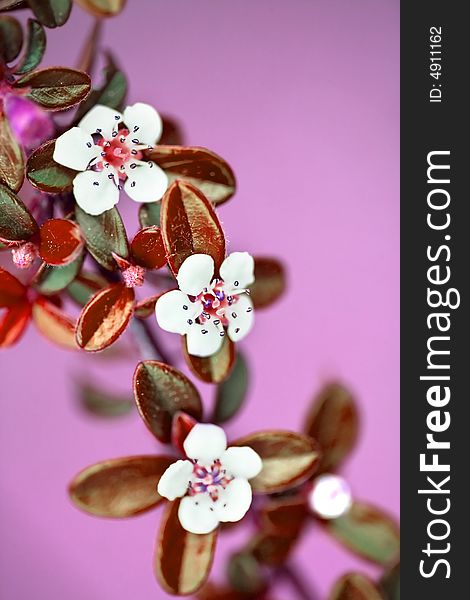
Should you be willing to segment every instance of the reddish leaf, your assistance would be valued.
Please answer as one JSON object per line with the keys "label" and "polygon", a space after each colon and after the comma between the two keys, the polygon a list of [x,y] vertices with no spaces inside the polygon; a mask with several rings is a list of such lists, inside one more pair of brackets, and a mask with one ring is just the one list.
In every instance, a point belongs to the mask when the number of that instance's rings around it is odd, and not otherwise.
{"label": "reddish leaf", "polygon": [[179,501],[169,503],[163,519],[155,548],[155,570],[156,576],[165,591],[171,594],[186,595],[195,593],[204,583],[209,575],[213,560],[217,537],[217,530],[206,535],[193,534],[183,529],[178,518]]}
{"label": "reddish leaf", "polygon": [[263,530],[266,531],[283,535],[287,537],[297,537],[299,534],[308,515],[306,499],[303,495],[299,494],[295,496],[284,498],[276,498],[272,499],[263,506],[260,512]]}
{"label": "reddish leaf", "polygon": [[125,330],[132,316],[134,308],[134,290],[121,283],[117,283],[109,286],[95,294],[85,306],[81,313],[77,324],[76,335],[77,342],[80,347],[87,351],[93,352],[102,350],[112,344]]}
{"label": "reddish leaf", "polygon": [[225,257],[225,240],[221,225],[212,206],[202,193],[192,186],[180,181],[175,181],[163,196],[161,215],[162,233],[167,255],[168,263],[175,277],[181,265],[188,256],[198,253],[202,253],[212,255],[217,271]]}
{"label": "reddish leaf", "polygon": [[184,133],[181,126],[181,123],[171,116],[164,114],[160,114],[162,121],[163,128],[161,138],[160,136],[159,144],[166,145],[177,145],[181,146],[184,142]]}
{"label": "reddish leaf", "polygon": [[134,374],[134,394],[138,409],[149,430],[163,443],[169,443],[171,439],[172,418],[179,412],[185,412],[200,422],[202,415],[202,403],[198,391],[188,378],[175,368],[157,361],[145,361],[138,364]]}
{"label": "reddish leaf", "polygon": [[400,600],[400,562],[396,563],[392,568],[385,572],[380,581],[380,585],[381,589],[385,592],[385,598],[388,600]]}
{"label": "reddish leaf", "polygon": [[197,422],[195,419],[186,413],[182,412],[178,412],[173,416],[171,431],[171,442],[174,448],[180,451],[180,453],[184,455],[185,453],[183,444],[187,436]]}
{"label": "reddish leaf", "polygon": [[55,344],[68,349],[77,349],[77,344],[75,340],[75,322],[60,310],[55,304],[40,296],[33,305],[32,310],[32,317],[35,324],[41,334]]}
{"label": "reddish leaf", "polygon": [[24,76],[15,83],[14,87],[19,90],[25,90],[28,97],[44,109],[49,110],[63,110],[71,107],[85,99],[91,88],[91,81],[89,77],[86,73],[73,69],[62,67],[51,67],[45,69],[37,70]]}
{"label": "reddish leaf", "polygon": [[358,573],[352,573],[342,576],[341,579],[336,582],[330,595],[328,600],[383,600],[383,597],[373,582],[367,577]]}
{"label": "reddish leaf", "polygon": [[284,267],[277,259],[264,257],[255,257],[255,282],[250,287],[250,296],[254,304],[255,308],[263,308],[270,305],[282,296],[286,285]]}
{"label": "reddish leaf", "polygon": [[320,454],[316,442],[308,436],[288,431],[274,430],[269,430],[252,434],[234,442],[231,445],[252,447],[261,457],[263,461],[263,468],[260,474],[249,482],[255,492],[268,493],[281,492],[299,485],[311,476],[318,465]]}
{"label": "reddish leaf", "polygon": [[183,336],[183,348],[185,359],[193,374],[204,382],[217,384],[227,379],[233,368],[236,355],[235,346],[233,342],[225,335],[223,343],[218,352],[208,357],[199,357],[189,354],[187,350],[186,336]]}
{"label": "reddish leaf", "polygon": [[164,169],[171,183],[177,179],[193,185],[214,204],[220,204],[226,201],[235,193],[236,183],[234,173],[226,161],[210,150],[200,147],[191,147],[156,145],[153,149],[146,152],[146,157],[154,162]]}
{"label": "reddish leaf", "polygon": [[101,462],[86,468],[77,475],[69,486],[69,495],[76,506],[88,513],[102,517],[125,518],[148,510],[156,506],[162,499],[157,492],[157,484],[162,474],[175,459],[171,457],[161,456],[132,456],[134,457],[119,458]]}
{"label": "reddish leaf", "polygon": [[375,563],[386,566],[392,563],[398,557],[400,546],[400,537],[398,525],[392,517],[377,508],[361,502],[355,502],[349,511],[340,517],[324,522],[324,525],[333,536],[353,552]]}
{"label": "reddish leaf", "polygon": [[28,302],[22,301],[13,308],[8,309],[4,311],[3,315],[0,315],[0,348],[9,347],[18,341],[24,332],[30,320],[31,308]]}
{"label": "reddish leaf", "polygon": [[155,313],[155,307],[156,303],[162,294],[159,294],[146,298],[136,303],[135,308],[135,316],[141,319],[145,319],[149,317]]}
{"label": "reddish leaf", "polygon": [[25,166],[23,153],[17,141],[12,132],[7,119],[0,105],[0,184],[5,184],[7,187],[16,192],[21,188],[24,178],[24,172]]}
{"label": "reddish leaf", "polygon": [[253,537],[248,547],[249,551],[253,553],[254,557],[262,564],[274,567],[282,565],[287,559],[294,547],[296,542],[296,538],[279,535],[275,533],[261,532]]}
{"label": "reddish leaf", "polygon": [[28,0],[28,3],[38,20],[47,27],[54,28],[63,25],[67,20],[70,14],[72,4],[71,0]]}
{"label": "reddish leaf", "polygon": [[242,353],[238,351],[233,368],[227,379],[218,385],[213,416],[213,422],[218,423],[222,423],[231,419],[241,408],[245,400],[249,385],[249,371],[247,363]]}
{"label": "reddish leaf", "polygon": [[166,264],[166,254],[160,229],[157,227],[153,226],[142,229],[138,232],[131,243],[131,253],[136,263],[148,269],[156,269],[160,268]]}
{"label": "reddish leaf", "polygon": [[358,415],[354,399],[349,391],[339,383],[332,383],[325,386],[315,399],[306,420],[305,432],[317,441],[322,451],[322,456],[319,468],[319,472],[335,471],[354,446],[358,436]]}
{"label": "reddish leaf", "polygon": [[38,189],[47,193],[58,193],[72,191],[73,180],[77,174],[76,171],[60,165],[53,160],[53,155],[55,147],[55,139],[45,143],[35,150],[28,158],[26,169],[29,182]]}
{"label": "reddish leaf", "polygon": [[73,221],[62,219],[50,219],[43,224],[40,229],[40,238],[39,253],[41,257],[47,264],[55,266],[63,266],[78,258],[83,248],[84,244],[80,229]]}
{"label": "reddish leaf", "polygon": [[27,289],[19,280],[0,266],[0,308],[8,308],[13,307],[26,298]]}
{"label": "reddish leaf", "polygon": [[121,12],[126,4],[126,0],[75,0],[81,7],[89,12],[97,18],[103,18],[115,16]]}

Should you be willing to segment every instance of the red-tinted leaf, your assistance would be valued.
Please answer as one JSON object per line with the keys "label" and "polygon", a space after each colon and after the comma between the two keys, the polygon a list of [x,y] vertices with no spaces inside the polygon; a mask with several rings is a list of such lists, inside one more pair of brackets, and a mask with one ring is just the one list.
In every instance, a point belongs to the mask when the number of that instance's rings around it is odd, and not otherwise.
{"label": "red-tinted leaf", "polygon": [[202,403],[198,391],[188,378],[175,368],[157,361],[145,361],[138,364],[134,376],[134,394],[138,409],[149,430],[163,443],[169,443],[171,439],[172,419],[180,410],[200,421],[202,417]]}
{"label": "red-tinted leaf", "polygon": [[18,55],[20,53],[23,41],[23,35],[20,23],[13,17],[2,15],[0,18],[0,60],[6,63],[12,62]]}
{"label": "red-tinted leaf", "polygon": [[308,515],[306,498],[303,495],[299,494],[295,496],[284,498],[276,498],[272,499],[263,506],[260,512],[263,531],[280,534],[289,537],[297,537],[299,534]]}
{"label": "red-tinted leaf", "polygon": [[266,589],[266,582],[261,565],[251,552],[243,550],[232,555],[228,561],[227,572],[227,578],[232,588],[240,593],[252,598],[260,597]]}
{"label": "red-tinted leaf", "polygon": [[78,349],[75,339],[75,322],[60,309],[45,298],[39,297],[33,305],[32,312],[32,317],[36,326],[43,336],[55,344],[68,349]]}
{"label": "red-tinted leaf", "polygon": [[5,186],[0,185],[0,239],[6,241],[25,241],[31,238],[37,231],[37,225],[35,220],[29,211],[18,196]]}
{"label": "red-tinted leaf", "polygon": [[204,583],[209,575],[213,560],[217,537],[217,530],[209,534],[201,535],[191,533],[183,529],[179,521],[178,514],[179,501],[169,503],[163,519],[155,548],[155,570],[156,576],[165,591],[171,594],[186,595],[195,593]]}
{"label": "red-tinted leaf", "polygon": [[255,257],[255,282],[250,287],[250,296],[254,304],[255,308],[263,308],[270,305],[283,295],[286,285],[284,267],[277,259],[265,257]]}
{"label": "red-tinted leaf", "polygon": [[30,320],[31,309],[29,303],[21,300],[14,308],[6,309],[0,317],[0,348],[3,348],[11,346],[19,340]]}
{"label": "red-tinted leaf", "polygon": [[353,552],[375,563],[386,566],[390,564],[397,559],[400,548],[400,537],[398,525],[394,519],[380,509],[361,502],[355,502],[349,511],[340,517],[324,522],[324,525],[333,536]]}
{"label": "red-tinted leaf", "polygon": [[340,578],[334,586],[328,600],[384,600],[376,585],[367,577],[358,573],[350,573]]}
{"label": "red-tinted leaf", "polygon": [[131,253],[136,263],[148,269],[156,269],[160,268],[166,264],[166,254],[160,229],[157,227],[153,226],[142,229],[138,232],[131,243]]}
{"label": "red-tinted leaf", "polygon": [[210,150],[200,147],[189,147],[156,145],[153,149],[146,152],[146,157],[154,162],[164,169],[171,183],[178,179],[194,185],[209,200],[216,205],[226,201],[235,193],[236,183],[234,173],[226,161]]}
{"label": "red-tinted leaf", "polygon": [[380,587],[382,591],[383,589],[385,600],[400,600],[400,564],[399,562],[386,572],[382,577],[380,581]]}
{"label": "red-tinted leaf", "polygon": [[17,278],[1,267],[0,268],[0,308],[8,308],[16,306],[19,303],[26,298],[27,289]]}
{"label": "red-tinted leaf", "polygon": [[262,493],[271,493],[284,491],[299,485],[311,476],[318,465],[320,454],[316,442],[308,436],[288,431],[274,430],[269,430],[252,434],[234,442],[231,445],[252,447],[261,457],[263,461],[263,468],[260,474],[250,482],[254,491]]}
{"label": "red-tinted leaf", "polygon": [[40,22],[47,27],[54,28],[63,25],[69,17],[72,6],[72,0],[28,0],[28,2],[35,15]]}
{"label": "red-tinted leaf", "polygon": [[148,510],[156,506],[162,499],[157,492],[157,484],[162,474],[175,459],[171,457],[161,456],[136,456],[132,457],[119,458],[98,463],[83,470],[74,478],[69,487],[69,495],[76,506],[88,513],[102,517],[125,518]]}
{"label": "red-tinted leaf", "polygon": [[181,123],[173,117],[165,114],[160,114],[162,121],[163,127],[162,134],[160,138],[159,143],[165,145],[177,145],[181,146],[184,142],[184,133],[182,129]]}
{"label": "red-tinted leaf", "polygon": [[120,13],[123,9],[126,3],[126,0],[75,0],[81,7],[89,12],[96,17],[100,18],[111,17]]}
{"label": "red-tinted leaf", "polygon": [[163,239],[165,246],[169,265],[175,276],[186,258],[193,254],[200,253],[209,254],[214,260],[217,271],[225,257],[225,240],[221,225],[212,206],[202,193],[192,186],[180,181],[175,181],[167,191],[162,200],[161,222]]}
{"label": "red-tinted leaf", "polygon": [[73,180],[77,174],[76,171],[60,165],[53,160],[53,155],[55,147],[55,139],[45,143],[38,148],[29,156],[26,167],[27,177],[30,183],[38,189],[47,193],[58,193],[72,191]]}
{"label": "red-tinted leaf", "polygon": [[91,86],[91,82],[89,77],[86,73],[76,70],[63,67],[52,67],[44,69],[37,70],[24,76],[16,82],[14,88],[26,91],[26,96],[46,110],[61,110],[69,108],[82,101],[89,93]]}
{"label": "red-tinted leaf", "polygon": [[236,355],[235,346],[233,342],[226,335],[220,350],[216,353],[208,357],[199,357],[189,354],[187,350],[186,336],[183,336],[183,347],[185,359],[193,374],[203,381],[209,383],[219,383],[227,379],[233,368]]}
{"label": "red-tinted leaf", "polygon": [[283,536],[275,533],[265,532],[261,532],[253,537],[248,547],[248,549],[260,563],[272,567],[276,567],[285,563],[295,545],[296,541],[294,537]]}
{"label": "red-tinted leaf", "polygon": [[135,308],[135,316],[142,319],[146,319],[155,313],[155,307],[156,303],[162,294],[158,294],[153,296],[146,298],[136,303]]}
{"label": "red-tinted leaf", "polygon": [[80,229],[77,224],[72,221],[63,219],[50,219],[43,224],[40,229],[40,238],[39,253],[41,257],[47,264],[55,266],[63,266],[70,263],[78,257],[82,251],[84,244]]}
{"label": "red-tinted leaf", "polygon": [[25,165],[22,151],[17,141],[12,132],[7,119],[0,106],[0,184],[4,184],[13,191],[17,191],[21,188],[24,178],[24,173]]}
{"label": "red-tinted leaf", "polygon": [[183,445],[187,436],[197,422],[195,419],[186,413],[182,412],[178,412],[173,416],[171,431],[171,442],[174,448],[180,451],[181,454],[185,454]]}
{"label": "red-tinted leaf", "polygon": [[95,294],[85,306],[81,313],[77,324],[76,337],[78,345],[87,351],[93,352],[102,350],[112,344],[125,330],[132,316],[134,308],[134,290],[121,283],[117,283],[109,286]]}
{"label": "red-tinted leaf", "polygon": [[336,470],[354,446],[358,436],[358,414],[354,399],[350,391],[338,383],[332,383],[325,386],[315,399],[306,419],[305,432],[317,441],[322,451],[322,456],[318,472],[326,472]]}

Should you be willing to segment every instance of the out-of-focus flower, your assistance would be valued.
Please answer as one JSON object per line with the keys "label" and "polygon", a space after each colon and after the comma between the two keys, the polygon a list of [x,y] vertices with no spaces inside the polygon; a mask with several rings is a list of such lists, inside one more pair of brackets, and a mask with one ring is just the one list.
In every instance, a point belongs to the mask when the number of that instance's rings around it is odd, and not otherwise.
{"label": "out-of-focus flower", "polygon": [[260,456],[250,447],[232,447],[227,449],[227,440],[223,429],[213,424],[196,424],[183,443],[187,459],[175,462],[163,474],[158,485],[158,493],[169,500],[173,500],[178,497],[182,498],[178,513],[181,524],[187,531],[197,534],[211,533],[221,522],[235,522],[241,520],[250,507],[252,499],[252,491],[248,480],[258,475],[263,467]]}
{"label": "out-of-focus flower", "polygon": [[160,138],[162,131],[162,121],[156,110],[148,104],[137,103],[126,108],[123,114],[106,106],[98,105],[92,108],[80,121],[78,127],[74,127],[61,135],[56,141],[53,157],[57,163],[79,172],[73,180],[73,192],[78,205],[90,215],[99,215],[115,206],[119,200],[119,193],[122,186],[130,198],[137,202],[152,202],[161,199],[168,186],[168,178],[164,171],[152,161],[143,160],[143,151],[151,148]]}
{"label": "out-of-focus flower", "polygon": [[314,480],[313,486],[309,494],[309,505],[313,512],[323,519],[332,519],[337,518],[346,513],[352,507],[352,497],[351,490],[346,480],[337,475],[331,474],[322,474]]}
{"label": "out-of-focus flower", "polygon": [[27,154],[35,148],[54,135],[55,130],[55,126],[49,113],[43,110],[33,102],[21,96],[15,95],[9,95],[5,101],[5,112],[14,135]]}
{"label": "out-of-focus flower", "polygon": [[176,277],[180,290],[173,290],[163,295],[156,304],[156,319],[161,328],[171,332],[187,336],[188,353],[195,356],[206,357],[216,353],[222,345],[226,327],[229,338],[233,341],[239,341],[248,334],[254,324],[254,315],[253,304],[249,296],[248,286],[254,283],[254,258],[246,252],[235,252],[226,257],[220,268],[220,278],[213,279],[214,271],[214,261],[211,256],[204,254],[195,254],[188,257],[181,266]]}

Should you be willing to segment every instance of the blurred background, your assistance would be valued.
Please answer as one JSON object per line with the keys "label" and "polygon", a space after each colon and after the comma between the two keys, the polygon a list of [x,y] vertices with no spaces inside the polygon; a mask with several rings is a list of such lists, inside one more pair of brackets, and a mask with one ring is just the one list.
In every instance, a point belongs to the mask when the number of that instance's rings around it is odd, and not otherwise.
{"label": "blurred background", "polygon": [[[238,177],[238,194],[219,210],[232,250],[247,250],[254,254],[281,257],[288,270],[289,290],[281,301],[257,315],[256,328],[241,345],[250,363],[251,387],[244,409],[228,428],[229,438],[268,427],[299,429],[314,394],[327,380],[340,379],[354,391],[361,411],[362,424],[360,442],[343,471],[357,496],[398,514],[399,500],[399,3],[395,0],[261,0],[129,1],[122,15],[105,23],[103,46],[111,48],[130,80],[129,104],[141,100],[180,120],[187,144],[207,146],[227,159]],[[19,345],[0,354],[0,526],[2,533],[0,556],[1,599],[116,600],[167,598],[154,581],[151,558],[160,510],[126,521],[97,520],[81,513],[67,501],[66,484],[79,469],[101,459],[157,451],[156,443],[134,411],[117,419],[100,419],[84,412],[76,401],[76,381],[91,381],[113,392],[131,397],[131,377],[139,356],[129,342],[115,358],[72,354],[53,347],[31,327]],[[321,531],[312,527],[294,555],[295,566],[323,600],[333,581],[345,571],[361,570],[376,576],[377,571],[349,554]],[[61,29],[49,31],[45,65],[73,65],[93,20],[76,6],[68,23]],[[225,555],[244,543],[247,525],[222,537],[212,578],[223,580]],[[126,218],[130,237],[137,231],[136,206],[124,196],[118,207]],[[212,400],[210,387],[199,385],[209,408]],[[173,336],[170,341],[184,371],[182,358]],[[288,600],[294,593],[287,589],[279,596]]]}

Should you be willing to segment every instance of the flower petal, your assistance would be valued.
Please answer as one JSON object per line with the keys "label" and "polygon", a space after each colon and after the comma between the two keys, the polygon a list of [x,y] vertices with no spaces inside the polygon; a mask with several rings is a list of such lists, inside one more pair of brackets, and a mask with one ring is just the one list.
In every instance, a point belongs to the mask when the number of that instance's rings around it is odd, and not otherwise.
{"label": "flower petal", "polygon": [[221,463],[228,473],[235,477],[241,477],[246,479],[250,479],[257,476],[262,471],[262,458],[251,448],[246,446],[244,447],[229,447],[221,458]]}
{"label": "flower petal", "polygon": [[223,339],[225,334],[222,330],[221,332],[213,323],[209,322],[203,325],[195,323],[190,327],[187,333],[187,350],[190,355],[201,357],[206,357],[211,356],[219,351],[223,343]]}
{"label": "flower petal", "polygon": [[119,124],[122,120],[122,114],[118,111],[102,105],[96,105],[82,118],[78,125],[84,131],[90,134],[98,133],[106,139],[111,138],[113,131],[116,130]]}
{"label": "flower petal", "polygon": [[182,335],[186,333],[195,320],[202,312],[202,303],[192,303],[187,295],[178,290],[172,290],[162,295],[157,301],[155,307],[156,320],[161,328],[172,333],[178,333]]}
{"label": "flower petal", "polygon": [[103,171],[85,171],[79,174],[74,178],[73,185],[73,190],[76,201],[82,210],[91,215],[99,215],[113,207],[119,200],[119,191],[113,180],[108,177],[114,171],[107,169],[103,169]]}
{"label": "flower petal", "polygon": [[227,256],[223,262],[220,269],[220,274],[225,283],[226,290],[244,289],[254,282],[254,259],[248,252],[235,252]]}
{"label": "flower petal", "polygon": [[126,108],[124,112],[124,121],[133,139],[138,139],[140,143],[151,145],[153,146],[161,137],[163,127],[161,118],[157,111],[150,105],[143,103],[136,103]]}
{"label": "flower petal", "polygon": [[125,191],[130,198],[137,202],[153,202],[161,199],[168,187],[168,178],[165,172],[153,162],[149,162],[131,168],[131,165],[136,164],[131,162],[125,169],[127,176],[124,186]]}
{"label": "flower petal", "polygon": [[184,449],[188,457],[194,460],[211,463],[222,456],[227,446],[226,434],[222,428],[213,424],[204,424],[198,423],[192,429],[187,436],[183,444]]}
{"label": "flower petal", "polygon": [[254,311],[252,302],[248,295],[240,295],[236,303],[234,303],[230,309],[226,311],[226,317],[229,321],[228,334],[231,340],[235,342],[244,338],[252,328],[254,323]]}
{"label": "flower petal", "polygon": [[181,525],[186,530],[195,534],[206,534],[216,529],[219,524],[219,520],[216,514],[215,504],[208,494],[198,494],[194,496],[187,496],[182,499],[179,506],[178,515]]}
{"label": "flower petal", "polygon": [[250,485],[246,479],[242,478],[237,478],[232,480],[219,497],[216,503],[216,515],[220,522],[235,522],[240,520],[244,517],[251,505],[252,499],[252,490]]}
{"label": "flower petal", "polygon": [[101,148],[95,145],[92,137],[78,127],[73,127],[57,138],[55,145],[53,156],[54,161],[64,166],[78,171],[82,171],[86,170],[91,161],[101,154]]}
{"label": "flower petal", "polygon": [[193,254],[184,260],[177,274],[177,279],[180,290],[190,295],[195,296],[199,295],[202,291],[210,285],[214,272],[214,260],[210,255],[204,254]]}
{"label": "flower petal", "polygon": [[186,493],[193,471],[193,464],[187,460],[178,460],[178,461],[169,466],[163,474],[159,481],[157,489],[159,495],[166,498],[171,501],[178,497],[182,497]]}

